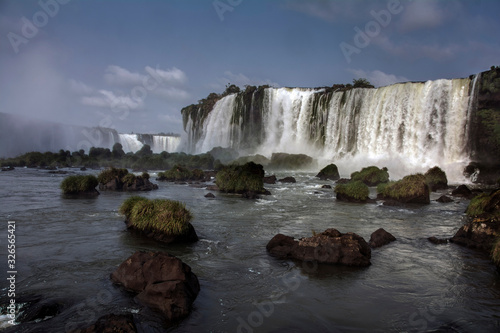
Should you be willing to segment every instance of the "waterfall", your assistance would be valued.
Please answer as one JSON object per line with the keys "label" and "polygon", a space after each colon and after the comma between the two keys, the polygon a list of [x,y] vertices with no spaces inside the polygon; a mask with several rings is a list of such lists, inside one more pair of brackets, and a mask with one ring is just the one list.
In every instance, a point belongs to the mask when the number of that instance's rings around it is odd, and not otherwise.
{"label": "waterfall", "polygon": [[142,142],[138,140],[138,138],[136,134],[119,134],[119,139],[125,153],[131,152],[135,153],[136,152],[142,148],[143,144]]}
{"label": "waterfall", "polygon": [[[205,119],[199,123],[200,128],[188,128],[195,125],[188,118],[186,132],[191,133],[202,131],[199,140],[189,136],[195,154],[205,152],[217,146],[239,149],[242,154],[259,154],[270,156],[273,152],[304,153],[324,161],[332,161],[345,168],[344,172],[346,176],[361,167],[373,164],[390,168],[392,178],[401,177],[410,172],[421,172],[436,165],[444,169],[452,180],[461,180],[463,167],[468,161],[467,143],[468,135],[467,127],[469,116],[471,79],[438,80],[416,83],[404,83],[373,89],[360,88],[335,92],[330,89],[267,88],[258,110],[254,110],[254,99],[242,106],[243,93],[230,95],[219,100]],[[260,115],[259,126],[243,118],[249,112],[253,115]],[[259,132],[248,133],[249,125],[258,128]],[[254,143],[251,148],[247,144],[250,140]]]}
{"label": "waterfall", "polygon": [[180,144],[180,137],[174,136],[169,136],[153,135],[153,146],[151,147],[154,153],[160,153],[164,151],[169,152],[175,152],[177,151]]}

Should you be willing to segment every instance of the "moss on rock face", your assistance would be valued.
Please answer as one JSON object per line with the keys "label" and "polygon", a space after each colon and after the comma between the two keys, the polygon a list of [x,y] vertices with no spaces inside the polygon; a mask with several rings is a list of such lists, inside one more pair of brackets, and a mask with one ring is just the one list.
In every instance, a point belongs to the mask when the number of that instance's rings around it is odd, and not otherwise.
{"label": "moss on rock face", "polygon": [[481,194],[473,198],[469,204],[466,210],[466,214],[471,217],[475,217],[485,213],[485,208],[489,201],[490,197],[488,194],[484,193]]}
{"label": "moss on rock face", "polygon": [[368,186],[375,186],[381,183],[385,183],[389,181],[388,169],[384,167],[381,169],[375,166],[371,166],[362,169],[361,171],[355,172],[351,174],[351,181],[361,181]]}
{"label": "moss on rock face", "polygon": [[262,165],[250,162],[240,166],[236,165],[226,166],[216,174],[216,183],[220,191],[230,193],[243,193],[247,192],[264,193],[265,191],[263,187],[264,170]]}
{"label": "moss on rock face", "polygon": [[97,178],[100,184],[107,184],[115,179],[120,181],[124,177],[128,174],[128,170],[123,168],[118,168],[111,167],[111,168],[104,170],[99,174]]}
{"label": "moss on rock face", "polygon": [[142,232],[148,235],[152,234],[154,238],[161,240],[168,239],[171,241],[173,237],[185,236],[194,230],[190,224],[192,217],[190,211],[186,209],[184,204],[180,202],[166,199],[156,199],[152,200],[138,196],[132,196],[123,202],[119,210],[126,218],[128,228]]}
{"label": "moss on rock face", "polygon": [[361,181],[352,181],[346,184],[340,184],[335,187],[336,196],[338,200],[344,201],[361,202],[366,202],[369,198],[369,190],[368,186]]}
{"label": "moss on rock face", "polygon": [[427,171],[425,174],[426,181],[431,191],[436,191],[440,189],[446,189],[448,186],[446,173],[438,167],[436,166]]}
{"label": "moss on rock face", "polygon": [[328,165],[322,169],[320,171],[316,176],[322,180],[336,180],[340,179],[340,177],[338,169],[336,165],[334,164],[330,164]]}
{"label": "moss on rock face", "polygon": [[417,174],[413,175],[405,176],[402,180],[384,185],[379,185],[376,190],[386,199],[390,199],[405,203],[409,203],[430,204],[430,199],[429,186],[427,185],[425,176],[421,174]]}
{"label": "moss on rock face", "polygon": [[76,175],[74,176],[70,176],[65,178],[62,182],[60,186],[64,194],[100,194],[95,188],[99,183],[96,177],[92,175]]}

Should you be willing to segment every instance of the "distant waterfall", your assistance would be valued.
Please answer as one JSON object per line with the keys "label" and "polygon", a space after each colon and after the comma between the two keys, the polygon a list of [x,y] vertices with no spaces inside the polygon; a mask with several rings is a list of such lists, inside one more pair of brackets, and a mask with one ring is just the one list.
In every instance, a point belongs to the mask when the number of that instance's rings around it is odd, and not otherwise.
{"label": "distant waterfall", "polygon": [[171,152],[177,152],[180,142],[180,137],[174,136],[159,135],[139,134],[119,134],[119,139],[125,152],[136,152],[142,148],[146,144],[150,145],[153,153],[160,153],[164,151]]}
{"label": "distant waterfall", "polygon": [[[186,131],[190,133],[201,133],[198,139],[193,136],[187,139],[191,142],[192,152],[203,153],[217,146],[237,148],[244,154],[261,154],[270,156],[272,152],[305,153],[322,160],[333,161],[350,169],[348,173],[359,167],[374,164],[389,167],[393,174],[402,175],[407,172],[422,171],[437,164],[460,179],[463,165],[468,161],[467,148],[467,129],[470,79],[462,79],[429,81],[424,83],[404,83],[373,89],[361,88],[335,92],[324,89],[268,88],[258,103],[253,98],[243,101],[242,93],[227,96],[218,101],[199,128],[188,128],[194,124],[188,120]],[[250,126],[257,130],[249,131]]]}

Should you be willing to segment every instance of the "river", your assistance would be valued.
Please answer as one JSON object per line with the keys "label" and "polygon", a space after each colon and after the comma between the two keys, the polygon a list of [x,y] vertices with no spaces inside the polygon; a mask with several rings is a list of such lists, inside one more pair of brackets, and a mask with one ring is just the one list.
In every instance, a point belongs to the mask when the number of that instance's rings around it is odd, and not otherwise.
{"label": "river", "polygon": [[[436,332],[500,332],[500,276],[486,255],[453,244],[433,245],[426,237],[449,238],[463,225],[463,213],[468,203],[465,199],[442,205],[434,201],[428,206],[393,207],[371,204],[360,205],[337,202],[332,189],[322,189],[321,185],[332,182],[318,180],[312,173],[277,172],[277,177],[293,175],[298,183],[267,185],[272,194],[256,201],[216,193],[216,199],[205,199],[206,189],[161,182],[158,190],[141,194],[149,198],[164,198],[182,201],[194,216],[192,223],[201,240],[191,245],[165,245],[128,232],[117,208],[132,193],[104,192],[94,199],[66,199],[58,186],[66,175],[50,174],[45,170],[19,168],[13,171],[0,173],[0,213],[3,229],[0,241],[0,267],[3,276],[7,271],[7,221],[16,221],[16,298],[39,295],[46,299],[60,299],[64,305],[60,314],[36,324],[16,326],[18,332],[50,331],[62,332],[93,323],[100,316],[109,313],[134,313],[140,318],[139,331],[144,332]],[[164,329],[158,316],[134,302],[130,295],[112,284],[109,276],[125,259],[138,250],[165,251],[178,257],[190,266],[200,281],[201,289],[190,316],[173,328]],[[279,232],[300,239],[329,228],[335,228],[342,232],[355,232],[368,240],[373,231],[383,228],[395,236],[398,241],[372,251],[372,265],[366,268],[310,265],[269,257],[264,246]],[[0,297],[4,310],[8,300],[8,282],[2,277]],[[68,168],[69,174],[99,173],[91,170],[83,172]],[[431,200],[437,199],[442,193],[432,193]],[[6,316],[2,316],[2,325],[6,326]],[[375,188],[370,195],[375,198]]]}

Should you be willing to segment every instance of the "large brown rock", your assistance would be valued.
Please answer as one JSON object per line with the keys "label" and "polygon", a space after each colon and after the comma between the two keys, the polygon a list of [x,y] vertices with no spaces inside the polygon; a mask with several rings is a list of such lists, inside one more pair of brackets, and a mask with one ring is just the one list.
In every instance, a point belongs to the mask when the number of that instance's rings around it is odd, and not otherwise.
{"label": "large brown rock", "polygon": [[137,293],[136,299],[143,304],[164,314],[166,318],[167,323],[172,324],[182,319],[188,315],[191,310],[192,304],[196,298],[200,290],[200,286],[196,275],[192,272],[190,267],[177,258],[166,253],[154,252],[136,252],[118,267],[116,271],[111,274],[111,279],[117,284],[123,286],[126,290]]}
{"label": "large brown rock", "polygon": [[280,234],[273,237],[266,247],[267,251],[272,255],[284,259],[295,259],[305,261],[314,261],[319,263],[334,264],[338,264],[350,266],[366,266],[370,265],[371,249],[362,237],[354,233],[347,233],[343,234],[335,229],[328,229],[322,233],[308,238],[296,240],[291,237]]}

